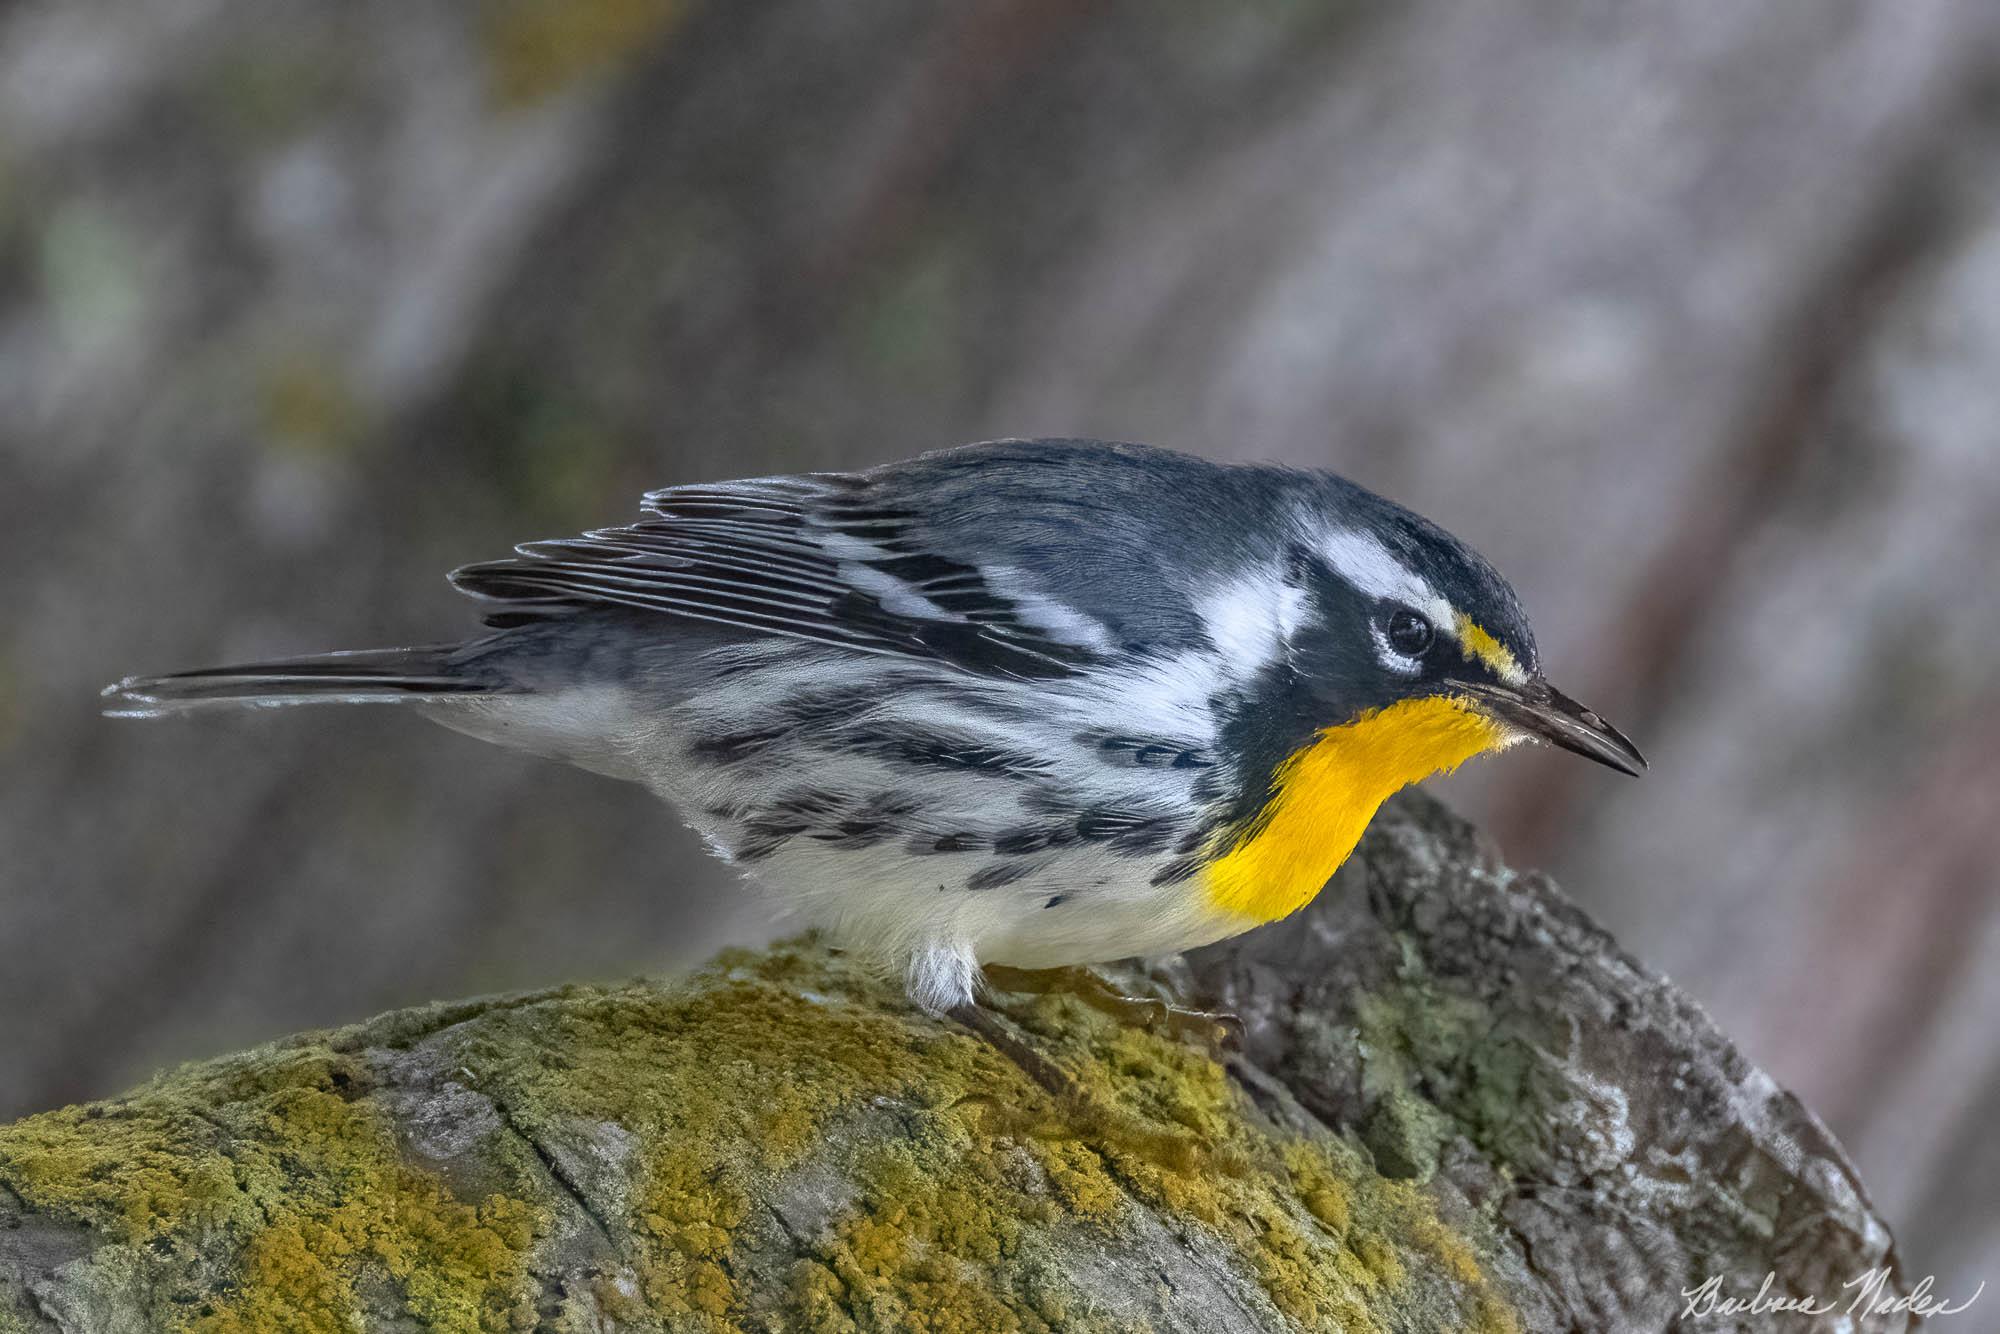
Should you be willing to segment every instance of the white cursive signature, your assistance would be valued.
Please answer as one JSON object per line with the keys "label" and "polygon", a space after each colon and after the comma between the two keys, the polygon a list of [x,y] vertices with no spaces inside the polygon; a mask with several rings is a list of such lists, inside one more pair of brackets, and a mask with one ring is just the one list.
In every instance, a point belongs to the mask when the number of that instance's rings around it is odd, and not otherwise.
{"label": "white cursive signature", "polygon": [[1816,1316],[1839,1313],[1858,1316],[1915,1315],[1921,1318],[1954,1315],[1966,1310],[1984,1292],[1983,1280],[1971,1296],[1954,1305],[1948,1299],[1932,1294],[1935,1278],[1926,1274],[1909,1292],[1897,1297],[1887,1291],[1892,1272],[1887,1266],[1864,1271],[1841,1285],[1845,1298],[1792,1295],[1772,1291],[1777,1283],[1775,1272],[1768,1272],[1753,1296],[1723,1295],[1721,1275],[1710,1277],[1697,1286],[1680,1290],[1685,1301],[1682,1318],[1792,1313]]}

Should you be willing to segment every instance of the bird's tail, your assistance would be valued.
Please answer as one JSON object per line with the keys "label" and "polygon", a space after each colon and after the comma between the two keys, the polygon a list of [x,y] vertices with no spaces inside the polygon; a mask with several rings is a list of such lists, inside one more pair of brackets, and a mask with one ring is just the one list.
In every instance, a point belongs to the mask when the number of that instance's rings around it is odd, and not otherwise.
{"label": "bird's tail", "polygon": [[311,703],[395,703],[427,698],[491,693],[496,684],[456,665],[462,645],[439,646],[329,653],[260,663],[217,667],[157,676],[130,676],[103,690],[108,716],[149,717],[211,706],[275,706]]}

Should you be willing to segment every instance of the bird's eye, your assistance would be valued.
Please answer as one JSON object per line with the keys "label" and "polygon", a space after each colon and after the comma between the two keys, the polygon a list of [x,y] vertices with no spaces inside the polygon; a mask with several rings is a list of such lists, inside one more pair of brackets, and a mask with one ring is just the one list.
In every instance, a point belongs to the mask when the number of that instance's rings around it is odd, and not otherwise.
{"label": "bird's eye", "polygon": [[1410,658],[1419,658],[1429,650],[1434,640],[1434,631],[1430,622],[1417,612],[1404,608],[1393,613],[1388,623],[1387,636],[1391,647],[1398,653]]}

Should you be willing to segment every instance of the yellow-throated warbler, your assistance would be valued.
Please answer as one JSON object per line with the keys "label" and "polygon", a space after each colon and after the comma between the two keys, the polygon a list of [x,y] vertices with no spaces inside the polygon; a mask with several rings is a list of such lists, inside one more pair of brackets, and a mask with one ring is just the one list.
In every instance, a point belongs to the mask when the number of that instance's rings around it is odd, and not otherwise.
{"label": "yellow-throated warbler", "polygon": [[637,523],[519,547],[517,557],[460,568],[453,583],[489,605],[490,634],[456,645],[335,654],[126,680],[108,690],[113,714],[148,715],[217,703],[400,702],[462,732],[647,785],[804,923],[903,968],[911,997],[934,1012],[970,1003],[982,963],[1041,968],[1188,949],[1287,915],[1317,895],[1388,794],[1481,752],[1537,737],[1634,774],[1644,763],[1624,735],[1544,682],[1529,625],[1508,583],[1474,551],[1429,521],[1330,473],[1216,464],[1144,446],[1077,440],[1009,440],[953,449],[859,473],[817,473],[675,487],[648,494]]}

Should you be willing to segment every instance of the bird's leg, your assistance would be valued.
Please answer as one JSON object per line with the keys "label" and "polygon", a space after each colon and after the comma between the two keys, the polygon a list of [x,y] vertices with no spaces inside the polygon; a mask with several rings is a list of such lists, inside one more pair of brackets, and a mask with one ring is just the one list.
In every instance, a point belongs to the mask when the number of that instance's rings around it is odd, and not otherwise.
{"label": "bird's leg", "polygon": [[1016,1036],[990,1011],[976,1002],[966,1002],[948,1010],[948,1016],[976,1034],[1010,1060],[1038,1085],[1061,1103],[1081,1103],[1085,1098],[1080,1084],[1059,1066]]}
{"label": "bird's leg", "polygon": [[970,1001],[952,1008],[946,1014],[1003,1054],[1055,1100],[1057,1116],[1052,1120],[985,1094],[973,1094],[959,1100],[961,1105],[977,1105],[994,1133],[1025,1134],[1044,1139],[1079,1139],[1101,1146],[1112,1146],[1135,1154],[1167,1170],[1184,1173],[1199,1169],[1205,1159],[1199,1143],[1177,1130],[1165,1130],[1091,1096],[1081,1082],[1020,1038],[992,1011]]}
{"label": "bird's leg", "polygon": [[1036,970],[1027,970],[988,964],[984,970],[988,982],[1002,991],[1039,995],[1064,992],[1125,1023],[1154,1032],[1166,1031],[1178,1039],[1198,1041],[1216,1055],[1242,1049],[1243,1022],[1234,1014],[1181,1007],[1157,998],[1131,996],[1120,991],[1094,970],[1083,966]]}

